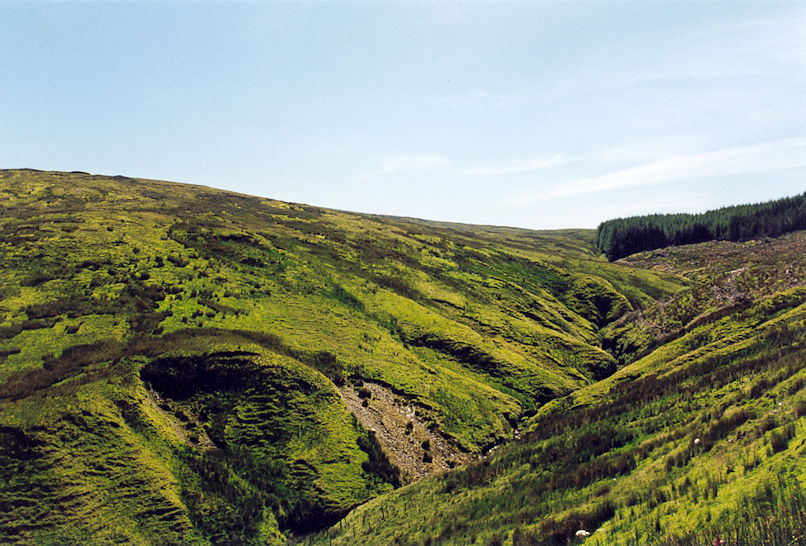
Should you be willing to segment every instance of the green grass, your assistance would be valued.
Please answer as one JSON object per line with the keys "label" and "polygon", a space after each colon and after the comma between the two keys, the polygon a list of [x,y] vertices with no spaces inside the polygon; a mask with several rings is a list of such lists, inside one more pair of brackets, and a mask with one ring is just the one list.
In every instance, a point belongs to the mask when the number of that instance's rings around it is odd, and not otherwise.
{"label": "green grass", "polygon": [[[593,383],[544,405],[525,427],[528,433],[479,462],[411,485],[359,507],[329,531],[311,539],[312,543],[423,544],[567,544],[581,527],[593,534],[586,542],[594,544],[708,544],[720,537],[732,544],[803,544],[806,519],[803,503],[806,445],[805,349],[806,293],[801,286],[780,291],[760,290],[747,294],[747,302],[683,327],[665,343],[654,340],[640,357],[603,381]],[[751,264],[762,260],[749,245],[736,245],[728,260],[712,262],[708,278],[716,286],[735,270],[735,259]],[[790,237],[769,243],[780,259],[765,266],[771,271],[798,266],[803,250]],[[655,308],[625,316],[619,328],[628,333],[650,317],[662,317],[670,305],[663,301]],[[701,312],[693,306],[689,311],[695,317]]]}
{"label": "green grass", "polygon": [[[662,250],[610,264],[592,248],[592,230],[544,232],[355,214],[244,196],[202,187],[126,178],[20,170],[0,172],[0,500],[0,540],[24,543],[279,543],[296,540],[389,544],[564,541],[582,521],[601,544],[642,542],[697,540],[720,525],[738,528],[754,514],[792,514],[770,525],[772,532],[788,532],[801,520],[789,499],[803,480],[803,348],[804,344],[803,233],[764,243],[722,243]],[[351,416],[336,389],[362,381],[383,385],[427,427],[472,459],[501,446],[475,463],[401,487],[378,439]]]}

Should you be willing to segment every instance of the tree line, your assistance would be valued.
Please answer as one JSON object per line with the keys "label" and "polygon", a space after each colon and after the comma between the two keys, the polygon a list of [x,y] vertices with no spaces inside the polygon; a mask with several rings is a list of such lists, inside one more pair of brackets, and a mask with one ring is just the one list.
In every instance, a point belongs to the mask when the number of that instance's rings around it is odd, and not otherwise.
{"label": "tree line", "polygon": [[697,214],[658,214],[615,219],[606,221],[599,225],[596,235],[596,247],[612,261],[634,253],[668,246],[697,243],[713,240],[739,241],[762,237],[775,237],[793,231],[806,229],[806,193],[762,203],[726,207]]}

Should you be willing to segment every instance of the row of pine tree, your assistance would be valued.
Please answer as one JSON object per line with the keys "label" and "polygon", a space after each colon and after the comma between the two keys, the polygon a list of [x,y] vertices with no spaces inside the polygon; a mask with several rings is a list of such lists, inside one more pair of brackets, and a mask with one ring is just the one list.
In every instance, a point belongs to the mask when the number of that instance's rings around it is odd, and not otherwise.
{"label": "row of pine tree", "polygon": [[799,195],[763,203],[726,207],[699,214],[659,214],[607,220],[599,225],[596,236],[596,245],[611,261],[634,253],[668,246],[697,243],[713,240],[739,241],[762,237],[774,237],[793,231],[806,229],[806,193]]}

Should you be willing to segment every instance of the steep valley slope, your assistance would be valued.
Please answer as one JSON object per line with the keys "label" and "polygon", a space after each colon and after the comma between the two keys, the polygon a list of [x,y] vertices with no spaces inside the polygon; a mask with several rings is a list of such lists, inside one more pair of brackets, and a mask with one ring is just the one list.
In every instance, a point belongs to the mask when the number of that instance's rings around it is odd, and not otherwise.
{"label": "steep valley slope", "polygon": [[315,543],[478,544],[672,544],[791,545],[806,544],[806,310],[806,231],[778,238],[737,243],[713,242],[654,251],[623,259],[620,264],[681,275],[693,282],[688,289],[647,308],[627,313],[601,330],[603,341],[623,361],[615,374],[546,403],[524,426],[523,438],[502,447],[489,457],[444,475],[431,477],[368,502],[348,515],[338,526],[310,541]]}
{"label": "steep valley slope", "polygon": [[[804,305],[804,233],[749,243],[711,243],[654,251],[610,263],[594,251],[592,230],[544,231],[441,223],[334,211],[183,184],[76,173],[0,170],[0,541],[13,543],[280,544],[291,540],[362,543],[566,543],[583,524],[600,544],[686,538],[692,529],[709,529],[723,520],[740,529],[743,503],[790,509],[804,475]],[[775,527],[789,533],[796,520]]]}

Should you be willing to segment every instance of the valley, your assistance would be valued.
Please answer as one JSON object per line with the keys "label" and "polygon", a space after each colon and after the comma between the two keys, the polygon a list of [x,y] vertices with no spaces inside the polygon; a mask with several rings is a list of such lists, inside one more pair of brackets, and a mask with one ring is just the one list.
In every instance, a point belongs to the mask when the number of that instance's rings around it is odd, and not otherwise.
{"label": "valley", "polygon": [[650,250],[609,262],[596,248],[594,230],[535,231],[333,211],[184,184],[128,178],[23,169],[0,171],[0,540],[9,543],[271,544],[568,544],[710,544],[717,534],[731,537],[730,544],[803,543],[806,436],[806,280],[804,231],[744,241],[716,241]]}

